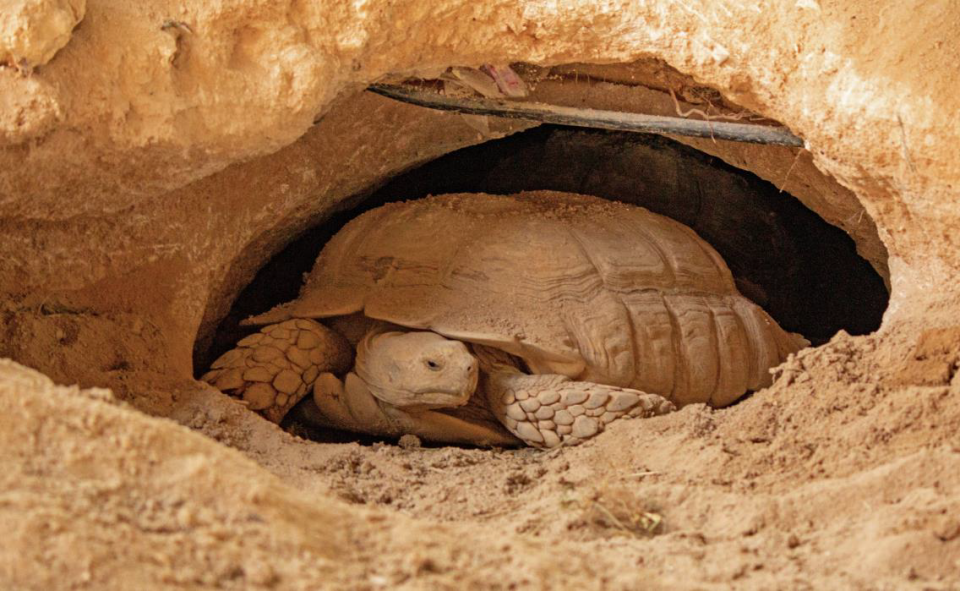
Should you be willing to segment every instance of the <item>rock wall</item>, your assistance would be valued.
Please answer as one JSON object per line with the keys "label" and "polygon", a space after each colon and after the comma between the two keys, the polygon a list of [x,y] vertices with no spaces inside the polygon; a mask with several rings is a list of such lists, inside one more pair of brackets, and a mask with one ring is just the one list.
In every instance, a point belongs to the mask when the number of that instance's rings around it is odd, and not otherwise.
{"label": "rock wall", "polygon": [[[882,10],[843,3],[751,4],[625,3],[621,6],[452,2],[428,7],[416,2],[351,7],[249,1],[214,4],[92,2],[69,43],[50,62],[28,75],[10,67],[0,70],[2,100],[17,114],[4,124],[0,182],[4,252],[10,253],[0,283],[21,294],[60,288],[77,290],[158,260],[179,260],[191,271],[165,288],[188,300],[224,281],[227,268],[259,266],[274,246],[247,260],[237,260],[239,252],[256,247],[253,235],[284,227],[267,239],[279,243],[322,214],[322,199],[337,199],[309,178],[320,161],[359,188],[371,179],[351,179],[349,154],[358,153],[354,136],[337,129],[381,127],[377,114],[404,109],[371,97],[352,98],[361,86],[386,73],[436,73],[448,64],[523,60],[536,63],[628,61],[653,55],[702,84],[719,89],[728,100],[783,123],[805,138],[813,163],[856,194],[899,267],[892,315],[917,306],[914,285],[954,285],[957,265],[950,204],[960,172],[953,157],[958,131],[943,114],[955,112],[958,100],[947,75],[935,75],[955,58],[949,23],[937,10],[890,5]],[[446,148],[436,147],[436,136],[383,134],[398,144],[382,150],[394,152],[421,140],[437,153],[473,140],[457,140],[438,122]],[[272,177],[277,166],[287,167],[291,149],[313,159],[299,179]],[[856,234],[865,216],[847,204],[827,217]],[[199,306],[174,312],[189,334],[204,320]],[[311,152],[319,144],[347,160],[340,164]],[[254,192],[251,180],[259,170],[271,169]],[[886,30],[896,31],[895,41],[878,44]],[[877,247],[864,238],[862,247],[876,259]],[[242,217],[248,207],[265,222]],[[287,214],[303,220],[285,228]],[[412,162],[396,155],[397,168]],[[225,208],[231,220],[216,221]],[[327,127],[310,125],[326,116]],[[266,197],[271,187],[283,196]]]}

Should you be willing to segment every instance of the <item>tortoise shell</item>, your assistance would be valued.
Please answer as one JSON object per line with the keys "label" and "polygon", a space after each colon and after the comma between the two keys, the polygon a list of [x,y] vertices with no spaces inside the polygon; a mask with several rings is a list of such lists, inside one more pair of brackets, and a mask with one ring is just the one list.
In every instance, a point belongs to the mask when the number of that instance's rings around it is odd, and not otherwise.
{"label": "tortoise shell", "polygon": [[770,383],[769,369],[806,344],[802,337],[784,331],[762,309],[738,293],[729,269],[717,252],[686,226],[640,207],[577,194],[539,191],[506,196],[452,194],[389,204],[370,211],[349,222],[324,248],[296,300],[246,321],[250,324],[266,324],[292,318],[327,318],[358,313],[406,327],[434,331],[450,338],[493,346],[521,358],[531,373],[558,373],[577,379],[659,393],[680,405],[702,401],[719,407]]}

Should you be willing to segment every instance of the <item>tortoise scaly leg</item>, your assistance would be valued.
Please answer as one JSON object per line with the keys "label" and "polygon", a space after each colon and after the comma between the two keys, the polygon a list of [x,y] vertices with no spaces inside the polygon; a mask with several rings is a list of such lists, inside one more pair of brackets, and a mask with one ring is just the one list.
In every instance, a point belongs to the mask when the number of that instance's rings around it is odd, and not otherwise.
{"label": "tortoise scaly leg", "polygon": [[574,381],[564,376],[552,375],[518,375],[501,381],[501,387],[490,387],[491,399],[499,395],[499,400],[490,400],[491,406],[509,430],[532,446],[550,448],[560,445],[574,445],[599,433],[611,422],[622,417],[649,417],[664,414],[675,410],[675,406],[663,396],[589,382]]}
{"label": "tortoise scaly leg", "polygon": [[249,407],[273,422],[279,423],[289,410],[306,395],[319,375],[325,372],[343,373],[348,370],[352,362],[352,349],[343,337],[315,321],[304,319],[294,319],[267,326],[239,341],[236,347],[217,359],[202,379],[225,393],[243,400]]}
{"label": "tortoise scaly leg", "polygon": [[676,406],[664,397],[635,390],[589,382],[575,381],[565,376],[553,374],[531,375],[520,372],[505,353],[485,347],[474,346],[484,374],[483,388],[491,409],[509,431],[531,446],[545,448],[577,444],[601,432],[609,423],[622,417],[651,417],[674,411]]}

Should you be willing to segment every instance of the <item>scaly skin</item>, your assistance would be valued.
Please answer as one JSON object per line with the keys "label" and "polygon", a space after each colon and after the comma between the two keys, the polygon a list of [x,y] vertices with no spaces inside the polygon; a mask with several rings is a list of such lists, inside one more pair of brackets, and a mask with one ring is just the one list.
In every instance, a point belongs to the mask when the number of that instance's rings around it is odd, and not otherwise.
{"label": "scaly skin", "polygon": [[[231,395],[241,398],[253,409],[275,423],[312,390],[314,404],[307,410],[310,420],[329,427],[384,436],[417,435],[426,440],[479,445],[515,445],[512,435],[531,446],[545,448],[576,444],[599,433],[612,421],[625,416],[644,417],[665,414],[676,407],[662,396],[597,383],[576,381],[558,374],[531,375],[523,373],[508,354],[490,347],[473,345],[473,355],[462,343],[423,331],[401,332],[375,326],[361,342],[354,368],[343,381],[335,376],[350,369],[351,346],[339,334],[312,320],[296,319],[268,326],[240,341],[236,347],[219,358],[203,379]],[[456,411],[469,399],[477,385],[475,357],[483,372],[478,394],[507,432],[491,420],[481,420]]]}
{"label": "scaly skin", "polygon": [[352,348],[343,337],[313,320],[297,319],[269,325],[239,341],[236,347],[223,355],[212,364],[212,369],[200,378],[227,394],[242,399],[249,407],[277,424],[291,408],[311,391],[314,382],[322,372],[343,373],[351,367],[353,355]]}
{"label": "scaly skin", "polygon": [[553,374],[531,375],[522,373],[504,352],[475,344],[473,348],[480,362],[484,378],[481,386],[494,415],[503,422],[509,431],[531,446],[545,448],[577,444],[599,433],[611,422],[622,417],[647,417],[665,414],[675,410],[676,406],[664,397],[635,390],[582,381],[574,381],[565,376]]}

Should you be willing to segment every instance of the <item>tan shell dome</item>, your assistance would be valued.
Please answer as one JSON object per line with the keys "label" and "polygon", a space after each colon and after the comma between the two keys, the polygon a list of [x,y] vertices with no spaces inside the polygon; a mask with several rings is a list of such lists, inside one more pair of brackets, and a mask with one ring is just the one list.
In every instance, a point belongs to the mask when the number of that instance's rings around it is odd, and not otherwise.
{"label": "tan shell dome", "polygon": [[247,321],[252,324],[266,324],[294,317],[321,318],[357,313],[416,329],[431,330],[452,338],[495,346],[523,359],[532,373],[560,373],[574,378],[663,394],[679,404],[704,401],[720,406],[769,383],[768,369],[805,344],[801,337],[784,332],[764,311],[738,293],[729,270],[716,251],[684,225],[639,207],[576,194],[541,191],[503,197],[483,194],[454,194],[386,205],[363,214],[346,225],[323,249],[297,300]]}

